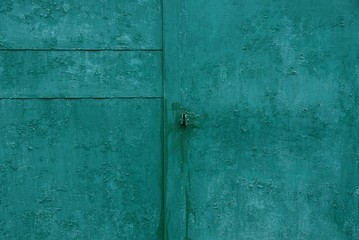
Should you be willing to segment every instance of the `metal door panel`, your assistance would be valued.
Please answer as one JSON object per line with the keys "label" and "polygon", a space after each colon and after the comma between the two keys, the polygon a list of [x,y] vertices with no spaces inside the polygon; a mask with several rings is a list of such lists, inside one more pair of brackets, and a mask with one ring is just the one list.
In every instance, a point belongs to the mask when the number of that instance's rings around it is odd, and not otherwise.
{"label": "metal door panel", "polygon": [[0,97],[15,97],[19,98],[34,97],[44,97],[48,98],[55,97],[89,98],[120,97],[161,97],[162,93],[162,64],[161,60],[162,56],[161,52],[115,51],[35,51],[0,51],[0,72],[1,76],[0,87]]}
{"label": "metal door panel", "polygon": [[161,228],[162,196],[161,114],[161,100],[124,100],[120,99],[110,100],[75,100],[37,99],[35,100],[1,100],[0,105],[2,137],[0,139],[0,183],[1,187],[0,208],[0,236],[4,239],[153,239],[159,239],[158,232]]}
{"label": "metal door panel", "polygon": [[136,49],[161,49],[162,44],[161,41],[162,32],[161,7],[159,0],[142,1],[120,0],[98,1],[94,0],[80,1],[75,0],[65,1],[60,0],[52,1],[25,1],[3,0],[0,4],[0,48],[41,49],[51,49],[55,48],[62,49]]}
{"label": "metal door panel", "polygon": [[[166,160],[167,164],[166,213],[168,239],[356,239],[358,223],[358,107],[357,66],[358,54],[359,4],[355,1],[206,1],[185,1],[165,1],[165,89],[167,122],[166,133]],[[180,121],[184,113],[188,117],[187,125],[182,127]]]}

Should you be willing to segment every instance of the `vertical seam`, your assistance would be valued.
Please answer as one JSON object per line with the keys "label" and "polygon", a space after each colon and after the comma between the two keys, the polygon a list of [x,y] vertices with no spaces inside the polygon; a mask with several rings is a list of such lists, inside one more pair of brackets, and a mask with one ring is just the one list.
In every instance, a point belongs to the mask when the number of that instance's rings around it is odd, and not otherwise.
{"label": "vertical seam", "polygon": [[161,0],[161,30],[162,50],[161,54],[162,70],[162,123],[163,121],[161,132],[162,130],[162,187],[162,240],[166,240],[166,231],[167,227],[166,218],[166,184],[167,186],[166,171],[167,161],[165,152],[166,136],[166,125],[167,123],[165,114],[166,110],[165,89],[165,81],[166,77],[165,72],[165,50],[164,17],[164,0]]}

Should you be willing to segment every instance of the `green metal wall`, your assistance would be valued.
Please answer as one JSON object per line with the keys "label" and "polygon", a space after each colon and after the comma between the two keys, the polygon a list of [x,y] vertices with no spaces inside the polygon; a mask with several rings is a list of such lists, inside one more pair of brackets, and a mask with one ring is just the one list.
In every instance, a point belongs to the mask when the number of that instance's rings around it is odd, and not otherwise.
{"label": "green metal wall", "polygon": [[[295,239],[352,240],[358,239],[358,112],[359,2],[355,0],[300,0],[174,0],[165,2],[165,78],[167,124],[166,155],[167,161],[166,216],[168,239],[221,240]],[[181,127],[177,124],[183,112],[188,116],[188,127]]]}
{"label": "green metal wall", "polygon": [[89,0],[24,1],[4,0],[0,2],[0,158],[0,239],[162,239],[162,210],[163,206],[162,173],[162,36],[161,4],[159,0],[140,1],[114,0],[101,1]]}
{"label": "green metal wall", "polygon": [[[59,0],[2,0],[0,4],[0,130],[0,239],[124,239],[211,240],[304,239],[357,240],[359,227],[358,200],[358,112],[359,2],[355,0],[312,0],[296,1],[274,0]],[[180,124],[183,113],[186,117],[186,127]]]}

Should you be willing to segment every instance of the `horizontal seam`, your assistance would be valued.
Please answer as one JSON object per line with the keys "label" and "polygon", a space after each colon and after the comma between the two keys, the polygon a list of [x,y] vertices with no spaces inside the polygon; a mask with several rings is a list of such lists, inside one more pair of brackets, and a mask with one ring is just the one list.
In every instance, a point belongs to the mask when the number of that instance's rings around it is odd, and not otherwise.
{"label": "horizontal seam", "polygon": [[82,52],[91,52],[108,51],[127,52],[161,52],[164,50],[160,49],[109,49],[85,49],[68,48],[60,49],[39,49],[41,48],[36,49],[32,49],[28,48],[24,49],[12,49],[0,48],[0,51],[6,52],[7,51],[49,51],[64,51],[77,52],[75,51]]}
{"label": "horizontal seam", "polygon": [[127,97],[0,97],[0,100],[80,100],[82,99],[87,100],[85,99],[92,100],[90,99],[97,100],[104,100],[109,99],[107,100],[116,99],[163,99],[163,97],[161,96],[155,96],[143,97],[129,96]]}

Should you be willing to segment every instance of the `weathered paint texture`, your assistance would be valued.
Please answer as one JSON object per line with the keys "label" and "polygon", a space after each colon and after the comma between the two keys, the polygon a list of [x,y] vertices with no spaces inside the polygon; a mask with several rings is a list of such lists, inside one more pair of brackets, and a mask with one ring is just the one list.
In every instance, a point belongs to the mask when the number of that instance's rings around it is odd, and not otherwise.
{"label": "weathered paint texture", "polygon": [[[0,161],[0,239],[176,239],[208,240],[261,239],[358,240],[358,146],[359,2],[355,0],[310,0],[298,1],[276,0],[120,0],[89,0],[23,1],[5,0],[0,2]],[[186,113],[186,126],[181,126],[180,118]],[[162,57],[162,38],[164,38],[164,53]]]}
{"label": "weathered paint texture", "polygon": [[161,97],[162,93],[162,65],[160,52],[135,52],[99,51],[81,51],[77,52],[69,51],[2,51],[0,54],[0,97]]}
{"label": "weathered paint texture", "polygon": [[2,134],[0,141],[0,239],[156,239],[161,219],[162,199],[161,160],[161,114],[161,100],[57,100],[40,99],[36,100],[0,100],[0,127]]}
{"label": "weathered paint texture", "polygon": [[34,240],[49,239],[140,239],[163,239],[163,140],[162,39],[162,10],[160,0],[120,0],[91,0],[21,1],[5,0],[0,2],[0,227],[0,239],[30,239]]}
{"label": "weathered paint texture", "polygon": [[[197,0],[165,1],[165,56],[167,112],[166,143],[167,172],[166,201],[167,239],[217,240],[250,239],[319,239],[358,240],[358,144],[359,4],[358,0],[312,0],[298,1],[276,0]],[[182,112],[192,113],[192,125],[183,128],[179,127]]]}
{"label": "weathered paint texture", "polygon": [[53,1],[41,0],[34,1],[30,0],[17,1],[11,0],[2,0],[0,3],[0,48],[66,48],[75,49],[79,48],[92,49],[104,48],[117,49],[160,49],[162,45],[162,39],[161,4],[160,0],[83,0],[57,0]]}

